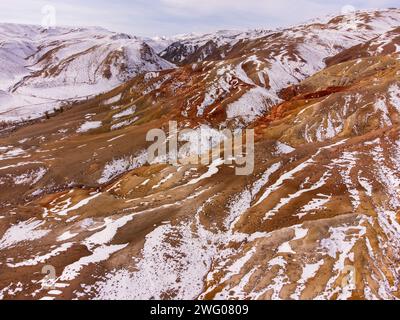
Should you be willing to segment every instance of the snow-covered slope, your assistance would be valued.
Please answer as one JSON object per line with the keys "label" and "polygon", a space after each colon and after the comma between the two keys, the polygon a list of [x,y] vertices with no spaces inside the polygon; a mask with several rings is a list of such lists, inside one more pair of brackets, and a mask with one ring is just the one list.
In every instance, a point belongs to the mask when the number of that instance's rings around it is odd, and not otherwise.
{"label": "snow-covered slope", "polygon": [[39,27],[8,24],[0,24],[0,90],[4,91],[0,108],[0,120],[19,120],[23,118],[32,118],[42,115],[44,111],[50,110],[56,106],[59,100],[77,99],[107,91],[140,73],[147,71],[156,71],[175,67],[172,64],[159,57],[152,48],[139,38],[124,34],[111,32],[102,28],[59,28],[46,30]]}
{"label": "snow-covered slope", "polygon": [[[249,123],[268,111],[271,107],[282,101],[282,90],[298,83],[326,67],[327,59],[357,45],[362,44],[391,30],[398,26],[400,19],[400,10],[363,11],[352,14],[326,18],[319,20],[289,28],[272,31],[259,32],[246,37],[242,34],[221,32],[221,34],[187,37],[173,44],[161,53],[163,57],[181,65],[191,64],[192,72],[188,78],[186,70],[182,75],[187,78],[181,86],[185,103],[181,114],[189,119],[198,118],[210,120],[216,125],[224,124],[226,119],[230,123]],[[192,88],[183,90],[187,83]],[[154,82],[163,81],[162,76]],[[172,78],[178,78],[182,78],[172,74]],[[191,79],[196,85],[192,85]]]}
{"label": "snow-covered slope", "polygon": [[[176,69],[144,73],[104,94],[46,119],[0,134],[0,299],[353,299],[400,299],[400,151],[400,64],[396,26],[400,20],[400,10],[392,9],[325,18],[290,28],[278,30],[259,38],[243,39],[230,45],[215,46],[219,55],[203,57],[196,50],[192,64],[187,59]],[[225,137],[215,129],[236,128],[238,118],[242,127],[254,129],[254,171],[246,176],[236,176],[235,161],[224,163],[221,150],[213,150],[209,165],[191,162]],[[181,135],[191,141],[179,148],[179,164],[146,163],[148,146],[145,135],[153,128],[168,128],[170,119],[177,120],[180,129],[196,129]],[[44,266],[55,266],[57,277],[52,284],[42,272]],[[196,133],[214,137],[211,144],[201,142]],[[0,90],[0,100],[11,94]],[[74,61],[64,71],[73,72]],[[58,74],[52,81],[63,81]],[[343,61],[338,54],[346,53]]]}
{"label": "snow-covered slope", "polygon": [[289,40],[297,38],[305,44],[310,40],[318,40],[326,46],[332,46],[337,45],[339,50],[349,46],[349,42],[357,44],[380,34],[398,26],[398,20],[399,10],[395,9],[388,10],[369,10],[359,11],[343,15],[331,15],[318,19],[314,19],[299,25],[285,29],[269,30],[265,30],[261,29],[257,30],[239,31],[233,30],[221,30],[215,33],[201,34],[194,33],[179,35],[169,38],[163,38],[165,42],[157,42],[162,39],[154,39],[154,44],[161,43],[165,46],[167,40],[172,43],[159,54],[164,58],[178,64],[192,63],[207,60],[225,59],[230,53],[235,52],[235,48],[243,44],[262,38],[271,38],[275,37],[282,38]]}
{"label": "snow-covered slope", "polygon": [[28,74],[29,72],[26,66],[27,64],[26,59],[36,52],[37,47],[32,39],[37,34],[38,30],[37,27],[8,24],[0,24],[0,64],[1,68],[0,77],[0,90],[5,90],[23,76]]}
{"label": "snow-covered slope", "polygon": [[195,33],[178,35],[168,39],[172,43],[160,53],[160,56],[172,62],[181,64],[191,62],[199,62],[211,57],[224,58],[221,48],[230,49],[241,40],[253,40],[267,35],[272,32],[268,30],[251,30],[247,31],[225,30],[221,30],[214,33],[200,34]]}
{"label": "snow-covered slope", "polygon": [[387,54],[400,53],[400,27],[398,27],[385,33],[383,33],[369,41],[355,46],[341,52],[338,55],[331,57],[326,61],[328,65],[334,65],[338,63],[344,62],[356,59],[382,55]]}

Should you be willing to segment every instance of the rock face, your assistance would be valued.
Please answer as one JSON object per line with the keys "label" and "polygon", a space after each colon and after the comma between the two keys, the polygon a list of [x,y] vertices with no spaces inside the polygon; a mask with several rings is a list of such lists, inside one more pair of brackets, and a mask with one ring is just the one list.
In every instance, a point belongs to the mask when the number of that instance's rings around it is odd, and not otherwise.
{"label": "rock face", "polygon": [[[399,299],[400,205],[400,61],[398,41],[399,9],[390,9],[333,17],[286,29],[248,33],[224,32],[175,41],[159,55],[180,66],[172,69],[145,44],[138,52],[143,60],[161,70],[149,72],[134,70],[124,80],[124,64],[117,63],[119,73],[100,62],[101,79],[120,77],[121,84],[109,91],[73,104],[45,118],[2,133],[0,142],[0,298],[5,299],[321,299]],[[167,129],[169,120],[177,121],[179,129],[190,128],[218,137],[217,129],[255,129],[254,172],[246,176],[236,176],[234,167],[217,158],[209,165],[182,164],[175,166],[159,161],[148,165],[146,134],[151,128]],[[59,45],[42,63],[55,66],[51,76],[31,75],[13,88],[17,91],[33,82],[51,86],[77,75],[73,67],[76,56],[65,58],[68,64],[58,62]],[[53,287],[47,286],[43,267],[56,271]],[[193,141],[183,156],[194,156],[197,150]],[[125,35],[117,35],[117,41],[137,41]],[[100,44],[92,53],[103,54]]]}

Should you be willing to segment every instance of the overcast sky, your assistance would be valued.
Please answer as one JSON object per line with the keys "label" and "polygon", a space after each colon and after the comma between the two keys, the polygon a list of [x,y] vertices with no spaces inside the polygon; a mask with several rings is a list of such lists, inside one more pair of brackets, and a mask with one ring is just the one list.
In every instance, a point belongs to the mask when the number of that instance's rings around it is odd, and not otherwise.
{"label": "overcast sky", "polygon": [[333,13],[340,13],[342,9],[351,6],[357,9],[399,7],[399,0],[85,0],[73,0],[67,1],[55,0],[51,1],[35,0],[0,0],[0,22],[8,22],[32,24],[41,24],[45,14],[50,13],[47,6],[51,4],[55,9],[56,25],[87,26],[101,26],[113,30],[144,36],[169,35],[193,32],[204,32],[227,29],[272,28],[300,23],[309,19]]}

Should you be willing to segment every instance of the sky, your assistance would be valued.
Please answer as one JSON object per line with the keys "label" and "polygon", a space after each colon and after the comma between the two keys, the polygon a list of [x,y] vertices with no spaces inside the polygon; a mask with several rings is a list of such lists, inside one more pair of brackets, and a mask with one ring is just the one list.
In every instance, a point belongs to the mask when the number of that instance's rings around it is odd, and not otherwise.
{"label": "sky", "polygon": [[42,25],[48,23],[63,26],[100,26],[115,31],[141,36],[169,36],[177,34],[196,32],[201,33],[229,29],[269,29],[288,26],[326,15],[354,9],[363,9],[399,7],[399,0],[110,0],[72,0],[68,1],[54,0],[0,0],[0,22],[5,22]]}

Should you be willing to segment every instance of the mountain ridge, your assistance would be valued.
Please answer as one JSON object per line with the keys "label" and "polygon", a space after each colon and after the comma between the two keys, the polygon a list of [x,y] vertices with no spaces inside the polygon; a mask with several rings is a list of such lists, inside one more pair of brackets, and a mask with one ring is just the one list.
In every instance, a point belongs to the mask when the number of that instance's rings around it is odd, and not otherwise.
{"label": "mountain ridge", "polygon": [[[247,299],[386,300],[399,299],[400,171],[400,64],[398,42],[400,9],[340,15],[327,21],[287,28],[261,37],[242,39],[232,45],[213,46],[215,55],[202,55],[204,47],[200,45],[174,68],[141,73],[107,91],[73,104],[64,110],[0,135],[0,299]],[[233,166],[224,162],[220,152],[210,165],[180,163],[175,166],[160,159],[150,164],[146,162],[148,143],[145,136],[152,128],[164,129],[168,135],[169,121],[177,121],[178,130],[188,129],[189,146],[181,151],[184,158],[209,153],[225,141],[218,133],[220,129],[253,129],[255,134],[254,173],[238,177]],[[195,148],[199,130],[217,138],[215,143],[199,151]],[[41,270],[44,265],[54,266],[56,273],[55,289],[49,289]]]}

